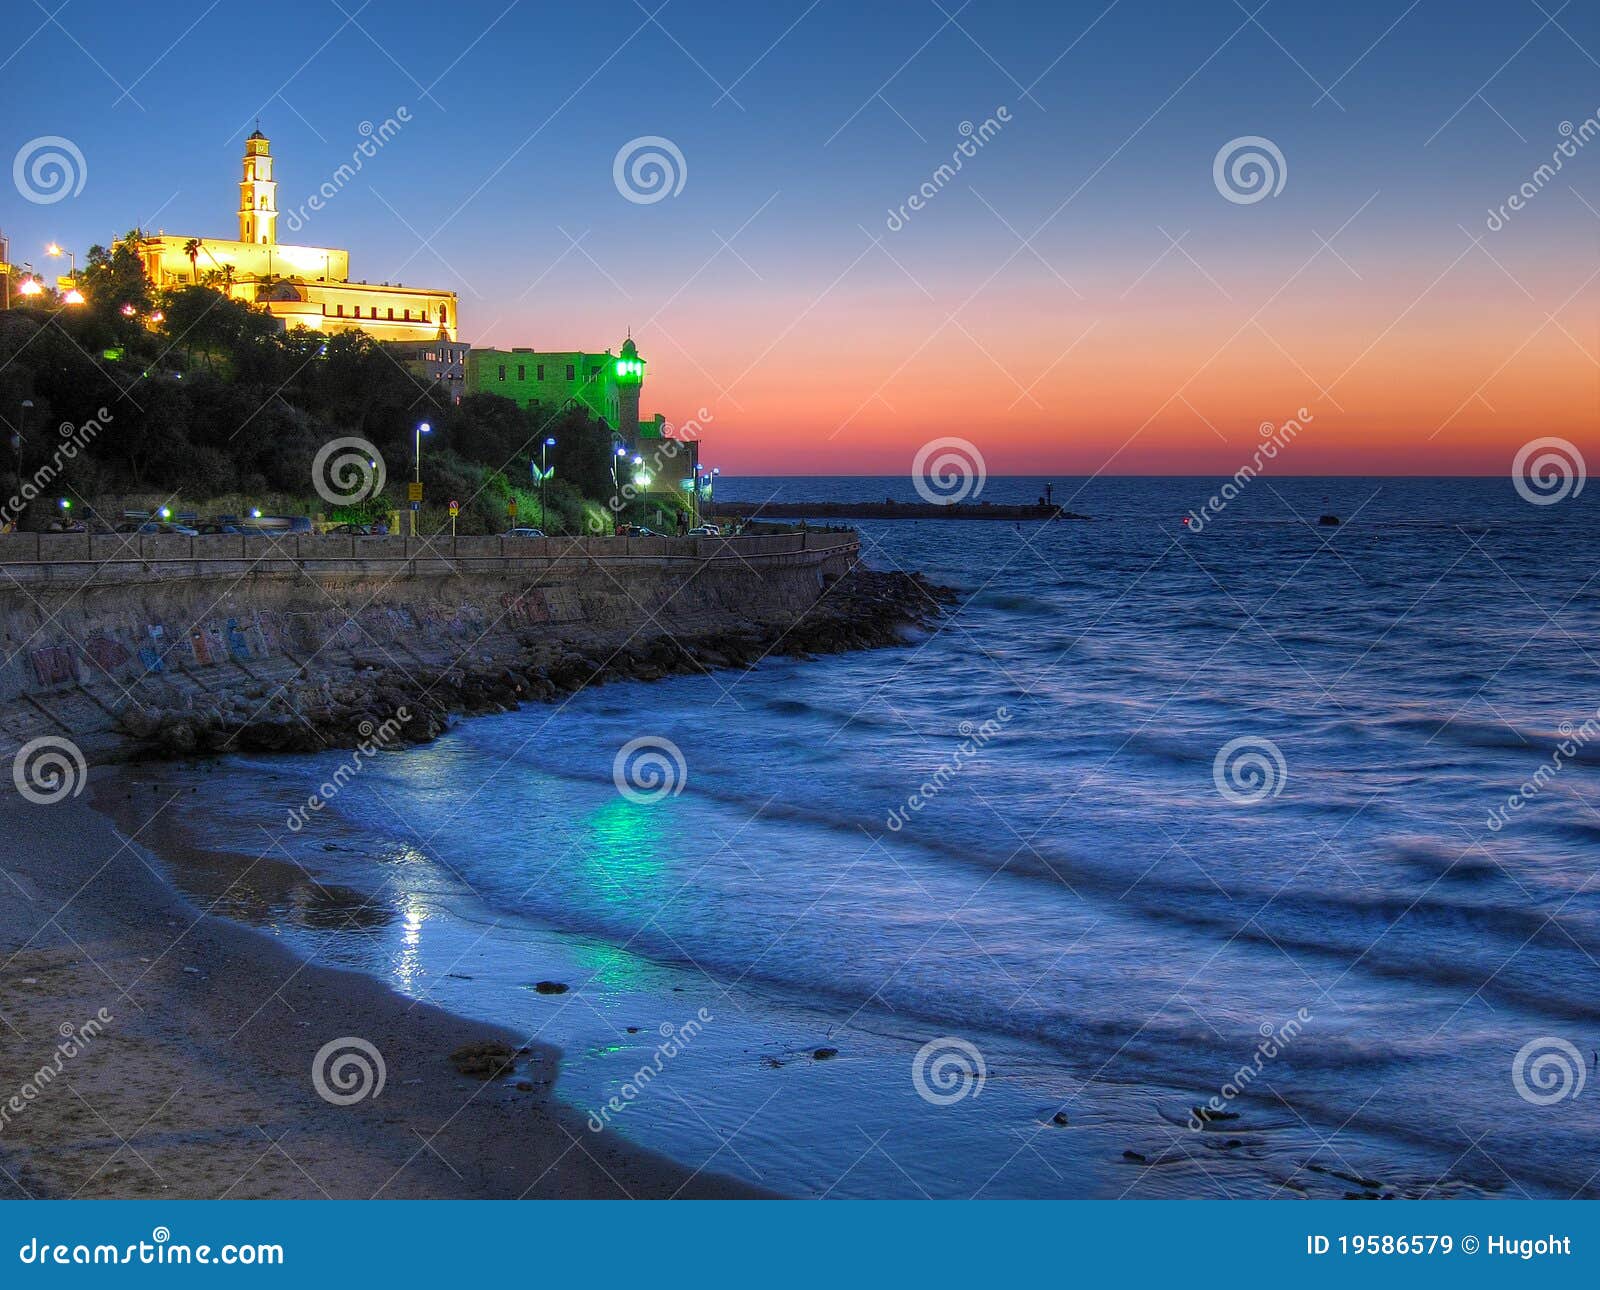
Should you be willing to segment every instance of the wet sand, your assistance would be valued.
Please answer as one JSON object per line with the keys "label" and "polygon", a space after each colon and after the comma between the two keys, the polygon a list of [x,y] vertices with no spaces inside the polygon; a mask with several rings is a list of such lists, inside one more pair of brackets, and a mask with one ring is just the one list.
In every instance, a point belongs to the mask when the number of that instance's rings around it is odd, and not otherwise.
{"label": "wet sand", "polygon": [[[7,793],[0,811],[0,1197],[593,1198],[729,1197],[753,1194],[741,1183],[689,1169],[585,1128],[582,1117],[553,1096],[561,1055],[546,1045],[403,998],[366,977],[299,959],[265,935],[209,915],[172,891],[143,852],[157,829],[123,834],[89,803],[120,798],[127,791],[116,769],[96,771],[84,796],[39,806]],[[344,1106],[325,1100],[312,1080],[314,1058],[325,1044],[348,1036],[365,1040],[382,1056],[382,1092]],[[497,1041],[522,1050],[512,1077],[483,1081],[458,1073],[448,1056],[463,1045]],[[186,809],[184,799],[156,798],[126,818],[141,821]]]}

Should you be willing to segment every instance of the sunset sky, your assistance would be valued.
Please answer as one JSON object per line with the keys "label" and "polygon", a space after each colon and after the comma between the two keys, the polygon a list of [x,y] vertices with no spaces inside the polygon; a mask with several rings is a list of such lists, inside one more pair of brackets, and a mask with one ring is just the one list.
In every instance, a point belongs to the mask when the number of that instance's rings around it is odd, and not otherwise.
{"label": "sunset sky", "polygon": [[[295,232],[280,217],[279,240],[350,248],[353,276],[458,290],[462,338],[479,345],[605,349],[632,331],[650,370],[642,406],[677,421],[708,412],[706,458],[735,473],[900,474],[928,438],[959,434],[980,446],[990,473],[1233,473],[1266,422],[1311,413],[1281,473],[1501,473],[1530,434],[1554,434],[1600,448],[1600,136],[1583,146],[1495,231],[1490,216],[1600,108],[1600,11],[1559,1],[1290,3],[1017,3],[668,0],[590,8],[546,3],[176,0],[158,7],[54,0],[10,6],[0,105],[6,158],[42,134],[71,138],[87,161],[82,194],[44,206],[0,194],[13,259],[54,268],[39,252],[52,238],[81,251],[133,227],[233,238],[242,140],[259,118],[276,155],[280,211],[292,210],[352,154],[365,122],[412,118],[355,179]],[[1286,162],[1282,191],[1254,202],[1226,201],[1212,178],[1217,151],[1243,135],[1269,138]],[[627,201],[612,179],[617,151],[641,135],[670,139],[687,167],[681,191],[653,203]],[[889,219],[978,126],[1004,109],[1009,119],[920,210]]]}

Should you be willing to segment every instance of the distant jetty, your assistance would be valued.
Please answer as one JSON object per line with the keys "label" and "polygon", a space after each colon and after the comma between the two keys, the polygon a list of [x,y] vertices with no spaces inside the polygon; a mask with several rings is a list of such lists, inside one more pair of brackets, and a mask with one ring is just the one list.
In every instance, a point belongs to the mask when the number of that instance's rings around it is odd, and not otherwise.
{"label": "distant jetty", "polygon": [[883,502],[714,502],[703,508],[708,515],[730,518],[789,519],[812,518],[965,520],[969,519],[1011,521],[1085,520],[1089,518],[1052,504],[1003,505],[987,503],[906,503],[887,499]]}

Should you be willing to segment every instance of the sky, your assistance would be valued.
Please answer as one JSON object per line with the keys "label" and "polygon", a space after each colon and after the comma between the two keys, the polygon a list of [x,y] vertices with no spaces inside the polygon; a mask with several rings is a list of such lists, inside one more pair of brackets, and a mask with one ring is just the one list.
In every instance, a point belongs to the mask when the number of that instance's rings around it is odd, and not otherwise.
{"label": "sky", "polygon": [[[349,248],[353,278],[456,289],[462,338],[477,345],[602,350],[631,332],[648,364],[643,411],[704,423],[702,460],[740,474],[901,474],[929,440],[955,435],[977,446],[989,474],[1233,474],[1258,446],[1264,423],[1305,422],[1277,470],[1295,474],[1504,474],[1522,443],[1547,434],[1600,450],[1600,134],[1600,10],[1559,0],[1353,0],[1349,3],[945,0],[665,0],[586,7],[525,0],[281,0],[169,0],[156,8],[95,0],[7,0],[0,80],[0,147],[14,160],[51,135],[69,140],[84,160],[69,193],[44,203],[0,183],[0,225],[21,262],[53,240],[80,251],[133,227],[234,238],[242,140],[259,121],[277,159],[281,240]],[[293,229],[288,217],[386,120],[398,127],[356,176]],[[1262,170],[1228,165],[1241,152],[1266,159]]]}

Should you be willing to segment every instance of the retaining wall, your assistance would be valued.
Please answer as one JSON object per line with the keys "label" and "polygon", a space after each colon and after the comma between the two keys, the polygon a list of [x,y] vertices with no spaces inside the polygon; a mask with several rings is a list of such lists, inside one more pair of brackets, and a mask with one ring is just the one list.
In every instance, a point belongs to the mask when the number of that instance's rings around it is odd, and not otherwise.
{"label": "retaining wall", "polygon": [[310,681],[355,665],[488,659],[529,631],[573,638],[708,628],[798,616],[859,557],[856,534],[838,531],[729,538],[433,538],[285,535],[280,537],[26,534],[0,536],[0,746],[38,733],[110,727],[121,707],[150,691],[177,689],[201,696],[292,672]]}

